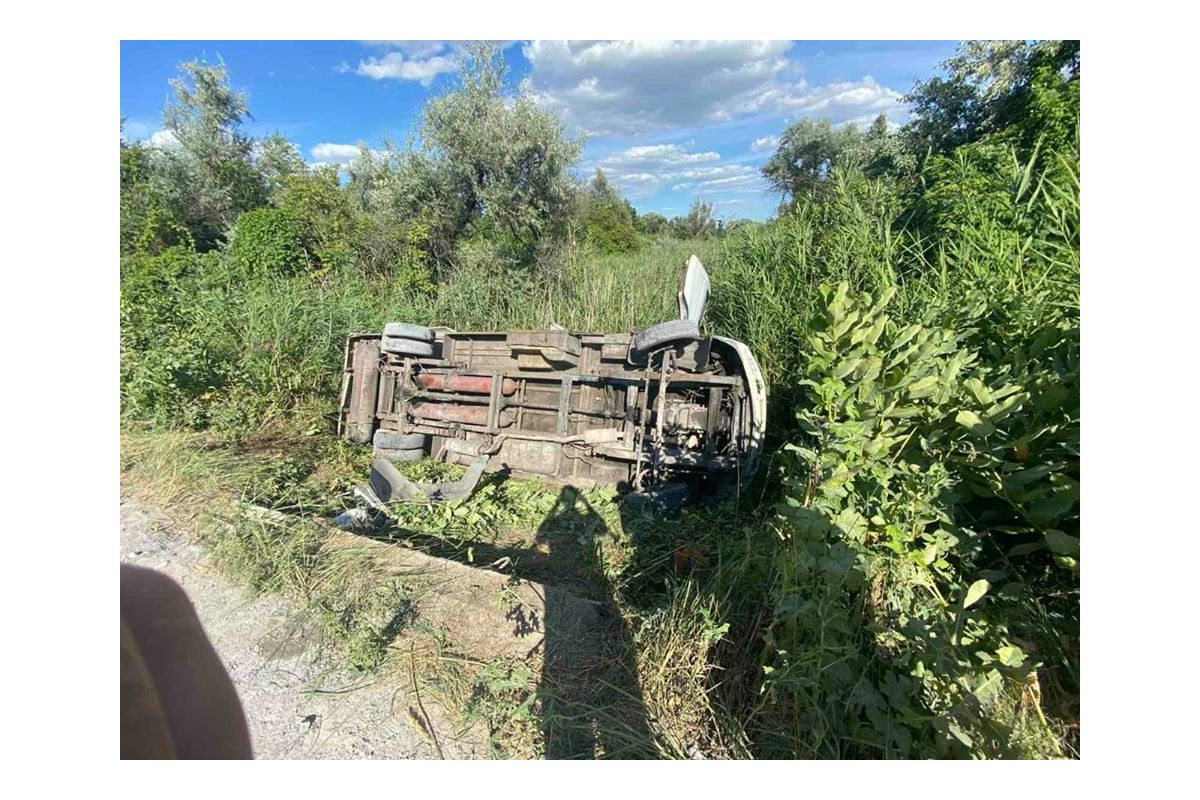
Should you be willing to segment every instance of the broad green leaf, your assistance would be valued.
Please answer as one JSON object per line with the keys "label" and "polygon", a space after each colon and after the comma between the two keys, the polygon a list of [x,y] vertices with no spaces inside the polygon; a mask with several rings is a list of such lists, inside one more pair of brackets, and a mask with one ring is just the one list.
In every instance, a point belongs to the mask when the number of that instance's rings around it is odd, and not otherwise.
{"label": "broad green leaf", "polygon": [[993,402],[993,397],[991,393],[983,382],[977,378],[973,378],[964,379],[964,385],[969,389],[976,400],[981,405],[985,406]]}
{"label": "broad green leaf", "polygon": [[985,704],[991,701],[996,696],[1000,689],[1002,684],[1002,676],[998,670],[993,669],[988,672],[984,678],[975,689],[974,693],[981,703]]}
{"label": "broad green leaf", "polygon": [[988,591],[990,587],[990,583],[985,579],[980,579],[973,583],[968,589],[963,602],[963,608],[965,609],[970,607],[980,600]]}
{"label": "broad green leaf", "polygon": [[1004,665],[1010,667],[1019,667],[1025,662],[1025,653],[1018,647],[1012,645],[1000,647],[997,651],[997,659]]}
{"label": "broad green leaf", "polygon": [[1029,397],[1029,393],[1021,391],[1008,397],[1004,400],[994,404],[986,409],[985,413],[990,421],[997,422],[1021,406]]}
{"label": "broad green leaf", "polygon": [[918,399],[926,397],[932,394],[938,384],[939,380],[938,375],[930,375],[915,382],[909,388],[909,396],[914,399]]}
{"label": "broad green leaf", "polygon": [[922,330],[920,324],[912,324],[902,330],[891,344],[891,350],[896,350],[902,347],[910,341]]}
{"label": "broad green leaf", "polygon": [[864,341],[871,345],[875,345],[884,331],[888,322],[888,316],[881,316],[867,334]]}
{"label": "broad green leaf", "polygon": [[863,358],[859,357],[857,358],[849,358],[843,361],[843,362],[834,373],[834,377],[840,379],[844,378],[850,374],[858,367]]}
{"label": "broad green leaf", "polygon": [[973,741],[969,735],[964,731],[953,721],[948,721],[948,729],[953,736],[964,745],[970,749],[973,745]]}
{"label": "broad green leaf", "polygon": [[1044,535],[1048,546],[1055,553],[1062,556],[1077,556],[1079,553],[1079,539],[1069,535],[1059,530],[1051,529],[1046,531]]}
{"label": "broad green leaf", "polygon": [[832,329],[831,334],[835,340],[841,339],[860,319],[860,314],[856,311],[851,311],[838,323]]}
{"label": "broad green leaf", "polygon": [[989,422],[981,418],[979,415],[972,411],[963,409],[959,411],[955,418],[956,422],[976,435],[981,436],[989,435],[995,431],[995,427]]}

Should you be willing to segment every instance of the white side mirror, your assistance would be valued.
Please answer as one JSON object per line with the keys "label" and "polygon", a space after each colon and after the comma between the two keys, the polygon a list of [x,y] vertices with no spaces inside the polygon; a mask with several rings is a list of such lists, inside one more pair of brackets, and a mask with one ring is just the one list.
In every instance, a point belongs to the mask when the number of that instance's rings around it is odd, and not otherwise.
{"label": "white side mirror", "polygon": [[688,259],[681,279],[678,294],[678,304],[681,319],[692,321],[699,325],[702,318],[710,291],[710,280],[704,267],[699,258],[693,254]]}

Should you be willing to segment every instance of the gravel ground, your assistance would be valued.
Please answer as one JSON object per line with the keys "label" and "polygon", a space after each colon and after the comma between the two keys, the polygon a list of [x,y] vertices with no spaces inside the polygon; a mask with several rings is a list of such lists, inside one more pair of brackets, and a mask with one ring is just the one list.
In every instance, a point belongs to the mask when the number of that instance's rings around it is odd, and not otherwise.
{"label": "gravel ground", "polygon": [[121,507],[121,561],[161,571],[176,580],[188,594],[210,639],[235,684],[246,715],[256,758],[279,759],[387,758],[391,759],[487,757],[486,748],[479,742],[451,740],[445,715],[423,698],[425,708],[432,716],[434,738],[421,731],[416,720],[425,718],[407,684],[377,676],[352,675],[332,665],[318,627],[301,608],[278,596],[253,597],[207,565],[203,550],[172,530],[169,521],[151,511],[123,501]]}

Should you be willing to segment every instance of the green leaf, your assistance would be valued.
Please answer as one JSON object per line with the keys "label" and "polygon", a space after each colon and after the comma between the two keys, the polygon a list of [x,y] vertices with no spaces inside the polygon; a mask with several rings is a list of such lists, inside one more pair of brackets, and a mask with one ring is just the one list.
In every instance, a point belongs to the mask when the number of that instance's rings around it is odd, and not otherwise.
{"label": "green leaf", "polygon": [[980,702],[985,704],[992,700],[1000,690],[1002,682],[1002,676],[998,670],[992,668],[986,675],[973,692]]}
{"label": "green leaf", "polygon": [[1022,666],[1025,660],[1025,653],[1018,647],[1012,645],[1000,647],[997,651],[997,657],[1001,664],[1014,668]]}
{"label": "green leaf", "polygon": [[926,397],[932,394],[936,387],[939,381],[938,375],[930,375],[915,382],[909,388],[909,396],[914,399],[918,399]]}
{"label": "green leaf", "polygon": [[1001,402],[996,403],[986,409],[985,413],[990,420],[994,422],[999,421],[1018,408],[1029,399],[1029,394],[1023,390],[1011,395]]}
{"label": "green leaf", "polygon": [[959,411],[955,418],[956,422],[976,435],[981,436],[989,435],[995,431],[995,427],[989,422],[983,419],[975,412],[963,409]]}
{"label": "green leaf", "polygon": [[964,385],[969,389],[976,400],[981,405],[985,406],[993,402],[993,396],[980,379],[971,377],[964,380]]}
{"label": "green leaf", "polygon": [[899,333],[891,345],[891,350],[894,351],[902,347],[914,338],[922,329],[919,324],[912,324]]}
{"label": "green leaf", "polygon": [[973,583],[968,589],[963,602],[963,608],[965,609],[970,607],[980,600],[988,591],[990,587],[990,583],[985,579],[980,579]]}
{"label": "green leaf", "polygon": [[845,360],[834,373],[834,377],[840,379],[844,378],[854,371],[863,360],[860,356],[855,358],[850,358]]}
{"label": "green leaf", "polygon": [[1079,553],[1079,539],[1056,529],[1046,530],[1044,535],[1048,546],[1054,553],[1064,556],[1077,556]]}

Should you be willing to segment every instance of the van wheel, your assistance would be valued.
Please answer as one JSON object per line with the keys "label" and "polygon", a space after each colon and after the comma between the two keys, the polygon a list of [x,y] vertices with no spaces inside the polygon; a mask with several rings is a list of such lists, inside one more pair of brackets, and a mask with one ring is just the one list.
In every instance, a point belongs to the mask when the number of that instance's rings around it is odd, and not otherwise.
{"label": "van wheel", "polygon": [[634,334],[632,338],[630,347],[631,351],[640,355],[644,355],[677,343],[692,341],[700,338],[699,328],[696,322],[682,319],[664,322],[648,327]]}
{"label": "van wheel", "polygon": [[385,325],[383,332],[384,337],[402,338],[428,342],[434,341],[435,335],[433,330],[424,326],[401,322],[390,322]]}
{"label": "van wheel", "polygon": [[380,448],[376,447],[374,450],[374,455],[385,459],[392,462],[413,462],[422,460],[426,455],[423,449],[394,449]]}
{"label": "van wheel", "polygon": [[386,336],[382,339],[381,350],[386,353],[405,356],[428,357],[433,355],[434,347],[432,343],[404,338]]}
{"label": "van wheel", "polygon": [[373,443],[376,448],[392,450],[424,449],[428,438],[426,434],[418,433],[402,434],[395,431],[380,429],[374,433]]}

